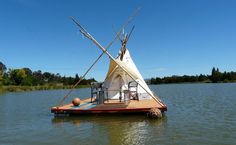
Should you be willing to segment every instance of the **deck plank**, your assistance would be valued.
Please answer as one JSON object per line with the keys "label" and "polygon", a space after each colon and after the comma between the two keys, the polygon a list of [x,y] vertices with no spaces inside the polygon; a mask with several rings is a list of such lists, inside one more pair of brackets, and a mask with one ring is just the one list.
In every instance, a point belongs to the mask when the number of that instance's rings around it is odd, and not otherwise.
{"label": "deck plank", "polygon": [[108,100],[110,101],[103,103],[105,104],[98,104],[95,102],[91,103],[90,101],[91,101],[89,97],[88,99],[82,100],[80,105],[78,106],[73,106],[73,104],[72,103],[68,104],[58,107],[52,107],[51,111],[56,114],[57,113],[69,114],[72,113],[107,113],[132,112],[146,112],[152,108],[158,108],[163,111],[167,111],[167,107],[165,105],[155,101],[156,100],[151,99],[145,100],[130,100],[130,102],[128,103],[121,102],[118,100]]}

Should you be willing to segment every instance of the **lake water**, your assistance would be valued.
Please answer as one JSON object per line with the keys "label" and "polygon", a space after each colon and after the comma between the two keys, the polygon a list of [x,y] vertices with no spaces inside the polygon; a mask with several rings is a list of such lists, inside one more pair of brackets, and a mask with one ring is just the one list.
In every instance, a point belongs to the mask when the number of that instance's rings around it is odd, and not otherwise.
{"label": "lake water", "polygon": [[[145,115],[93,116],[67,117],[62,117],[56,118],[50,112],[50,107],[56,104],[65,94],[69,90],[55,90],[0,94],[0,145],[45,145],[49,144],[68,145],[84,145],[89,144],[104,145],[113,144],[111,145],[125,144],[130,145],[135,144],[140,144],[155,145],[159,144],[180,145],[208,144],[213,145],[231,145],[236,144],[236,83],[228,83],[226,84],[184,84],[156,85],[150,86],[155,93],[159,95],[162,100],[167,104],[169,110],[165,113],[165,117],[159,120],[148,119]],[[90,95],[90,89],[80,89],[74,91],[68,101],[71,101],[73,97],[81,97]]]}

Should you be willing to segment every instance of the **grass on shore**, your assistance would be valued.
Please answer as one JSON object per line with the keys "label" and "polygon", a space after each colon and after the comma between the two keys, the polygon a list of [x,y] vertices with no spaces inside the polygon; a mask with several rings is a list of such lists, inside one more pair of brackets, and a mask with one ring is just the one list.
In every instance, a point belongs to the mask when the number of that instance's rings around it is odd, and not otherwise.
{"label": "grass on shore", "polygon": [[[20,92],[29,91],[42,90],[46,90],[61,89],[70,89],[73,87],[71,86],[54,86],[50,85],[36,86],[15,86],[9,85],[11,86],[0,86],[0,92]],[[80,85],[75,88],[86,88],[90,86],[88,85]]]}

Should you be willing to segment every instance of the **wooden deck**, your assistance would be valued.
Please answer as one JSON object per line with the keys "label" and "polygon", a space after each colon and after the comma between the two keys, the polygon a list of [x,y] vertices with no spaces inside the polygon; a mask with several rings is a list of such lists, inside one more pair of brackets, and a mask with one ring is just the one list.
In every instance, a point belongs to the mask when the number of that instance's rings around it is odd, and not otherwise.
{"label": "wooden deck", "polygon": [[148,112],[151,108],[157,108],[161,110],[162,112],[167,111],[167,108],[165,104],[156,102],[156,101],[152,99],[148,100],[130,100],[130,102],[129,103],[119,102],[119,100],[113,100],[105,101],[104,104],[97,104],[97,102],[89,102],[91,101],[90,98],[89,99],[83,100],[79,106],[73,106],[73,104],[68,104],[63,106],[57,107],[58,106],[54,107],[51,108],[51,112],[55,114],[91,114],[110,113],[144,113]]}

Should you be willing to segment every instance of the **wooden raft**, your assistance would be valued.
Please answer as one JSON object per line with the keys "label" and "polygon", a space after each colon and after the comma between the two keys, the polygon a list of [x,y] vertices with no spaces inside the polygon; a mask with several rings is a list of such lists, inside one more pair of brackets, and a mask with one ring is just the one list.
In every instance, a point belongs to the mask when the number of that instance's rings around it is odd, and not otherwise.
{"label": "wooden raft", "polygon": [[82,100],[79,106],[75,106],[72,104],[73,103],[58,107],[53,107],[51,108],[51,112],[55,114],[87,114],[114,113],[146,113],[152,108],[157,108],[161,110],[162,112],[167,111],[167,108],[165,104],[156,102],[156,101],[152,99],[148,100],[130,100],[130,102],[128,103],[123,102],[119,102],[119,100],[112,100],[106,101],[102,104],[97,104],[97,102],[92,102],[91,104],[91,100],[90,98],[88,99]]}

